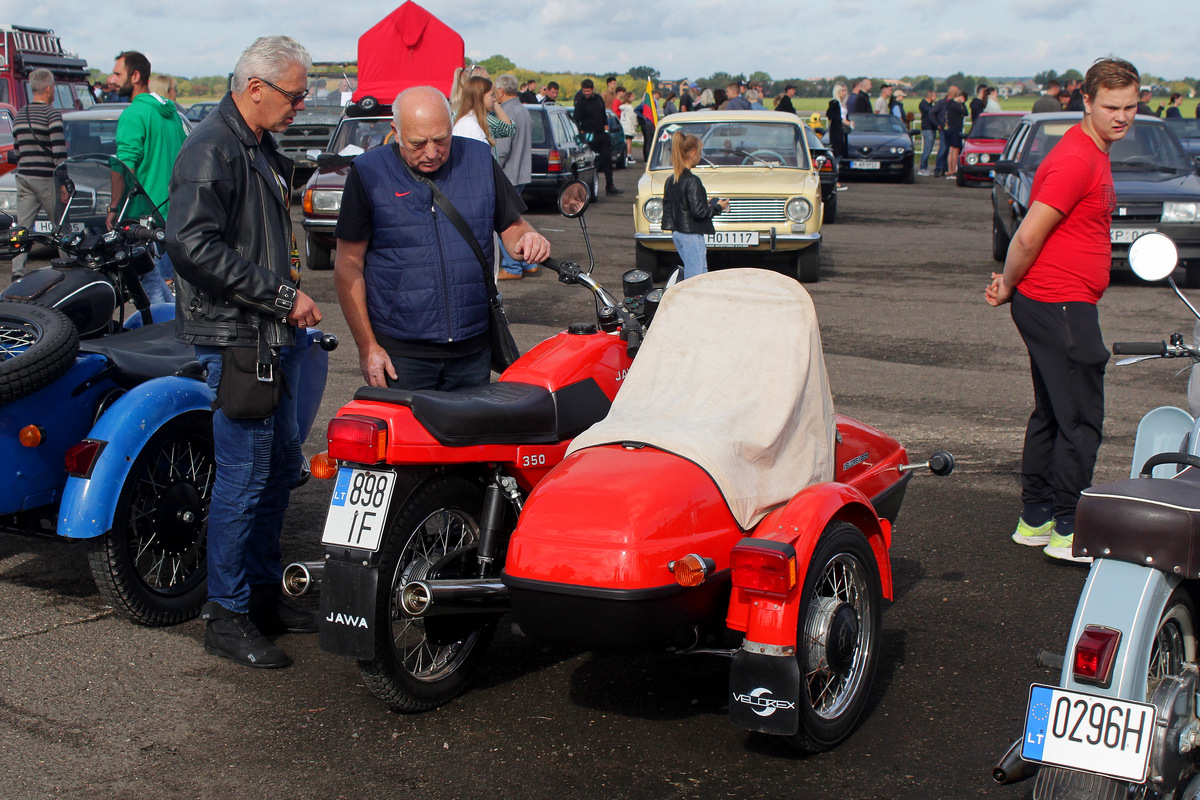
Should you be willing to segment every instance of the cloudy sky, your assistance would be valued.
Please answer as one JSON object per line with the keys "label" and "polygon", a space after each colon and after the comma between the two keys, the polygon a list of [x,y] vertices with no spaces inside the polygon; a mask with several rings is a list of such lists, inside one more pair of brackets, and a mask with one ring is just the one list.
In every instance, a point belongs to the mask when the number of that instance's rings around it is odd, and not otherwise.
{"label": "cloudy sky", "polygon": [[[500,52],[522,67],[541,71],[620,72],[642,63],[658,69],[664,77],[703,77],[719,70],[733,74],[763,70],[774,78],[869,74],[884,77],[926,74],[944,76],[958,71],[990,77],[1029,76],[1045,69],[1084,69],[1099,55],[1116,54],[1129,59],[1143,71],[1169,78],[1200,77],[1194,0],[1169,0],[1145,4],[1107,0],[1056,3],[1043,0],[994,0],[984,3],[955,0],[844,0],[834,3],[805,0],[763,0],[747,5],[721,0],[423,0],[422,5],[464,36],[468,57],[484,58]],[[108,71],[116,51],[138,48],[148,55],[156,71],[185,76],[228,74],[241,51],[257,36],[282,32],[301,40],[318,60],[354,60],[358,36],[399,5],[399,0],[291,0],[285,3],[250,0],[151,0],[107,5],[56,0],[0,0],[0,18],[7,23],[52,28],[92,66]]]}

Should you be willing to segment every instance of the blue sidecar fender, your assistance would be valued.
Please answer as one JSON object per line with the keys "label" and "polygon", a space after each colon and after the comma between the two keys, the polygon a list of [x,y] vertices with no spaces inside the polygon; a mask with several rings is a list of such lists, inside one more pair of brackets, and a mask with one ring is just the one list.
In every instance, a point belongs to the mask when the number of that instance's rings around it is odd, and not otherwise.
{"label": "blue sidecar fender", "polygon": [[196,379],[172,376],[150,380],[136,387],[118,399],[93,427],[88,438],[105,443],[87,477],[69,476],[63,492],[57,532],[66,538],[92,538],[103,535],[111,529],[121,491],[135,460],[152,436],[169,420],[194,412],[211,413],[212,394],[205,383]]}

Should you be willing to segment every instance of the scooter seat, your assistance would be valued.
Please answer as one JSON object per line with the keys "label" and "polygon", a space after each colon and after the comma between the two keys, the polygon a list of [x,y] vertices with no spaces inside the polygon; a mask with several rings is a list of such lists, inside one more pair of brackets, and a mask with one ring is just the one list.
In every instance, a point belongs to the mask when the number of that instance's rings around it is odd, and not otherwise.
{"label": "scooter seat", "polygon": [[355,394],[354,399],[395,404],[411,408],[413,415],[432,436],[445,446],[522,443],[545,443],[559,441],[555,399],[548,389],[537,385],[508,381],[502,381],[458,391],[408,390],[362,386]]}
{"label": "scooter seat", "polygon": [[193,348],[175,340],[175,327],[173,323],[150,324],[133,330],[81,342],[79,353],[105,356],[109,363],[109,375],[119,387],[129,389],[154,378],[174,375],[195,359]]}
{"label": "scooter seat", "polygon": [[1088,488],[1083,493],[1077,508],[1074,552],[1079,555],[1122,560],[1190,578],[1200,577],[1200,470],[1189,467],[1171,478],[1134,478]]}

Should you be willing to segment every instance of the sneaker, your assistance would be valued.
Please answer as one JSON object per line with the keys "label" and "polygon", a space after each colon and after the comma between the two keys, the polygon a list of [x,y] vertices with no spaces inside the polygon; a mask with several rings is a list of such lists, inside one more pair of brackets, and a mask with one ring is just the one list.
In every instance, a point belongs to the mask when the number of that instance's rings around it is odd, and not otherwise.
{"label": "sneaker", "polygon": [[286,600],[278,584],[252,585],[249,607],[249,614],[251,621],[260,632],[269,635],[284,633],[310,634],[319,632],[319,625],[317,615],[292,605]]}
{"label": "sneaker", "polygon": [[1050,537],[1049,542],[1044,549],[1044,553],[1051,558],[1079,563],[1089,564],[1093,561],[1092,557],[1080,556],[1073,555],[1073,536],[1061,536],[1057,532],[1053,532]]}
{"label": "sneaker", "polygon": [[615,186],[610,186],[605,189],[605,194],[611,196],[623,194],[623,190],[620,189]]}
{"label": "sneaker", "polygon": [[955,180],[957,177],[957,175],[953,173],[949,174],[947,174],[943,177],[948,180]]}
{"label": "sneaker", "polygon": [[206,626],[204,649],[206,653],[229,659],[249,667],[265,669],[286,667],[291,665],[291,659],[260,632],[251,621],[249,614],[236,614],[220,609],[217,613],[224,612],[224,616],[210,618]]}
{"label": "sneaker", "polygon": [[1012,536],[1013,541],[1026,546],[1043,547],[1049,543],[1054,532],[1056,522],[1052,519],[1041,525],[1034,527],[1025,522],[1023,518],[1019,518],[1016,530]]}
{"label": "sneaker", "polygon": [[926,169],[921,169],[916,173],[920,176],[925,177],[929,177],[933,174],[930,170]]}
{"label": "sneaker", "polygon": [[516,274],[508,272],[505,270],[501,270],[498,275],[497,280],[515,280],[523,278],[523,274],[518,273]]}

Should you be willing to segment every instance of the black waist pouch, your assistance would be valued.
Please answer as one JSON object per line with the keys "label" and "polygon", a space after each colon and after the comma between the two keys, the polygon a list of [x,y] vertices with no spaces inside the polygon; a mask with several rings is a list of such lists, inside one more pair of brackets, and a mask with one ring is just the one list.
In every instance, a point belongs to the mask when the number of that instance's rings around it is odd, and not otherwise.
{"label": "black waist pouch", "polygon": [[[284,387],[284,381],[278,355],[272,354],[270,363],[259,364],[258,348],[252,346],[234,346],[222,348],[222,369],[213,410],[220,409],[229,419],[262,419],[271,415],[279,405]],[[263,377],[271,380],[260,380],[260,367]]]}

